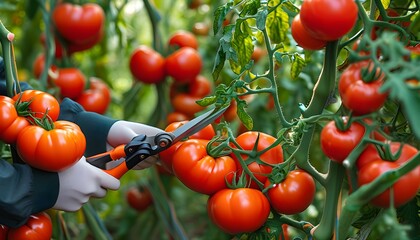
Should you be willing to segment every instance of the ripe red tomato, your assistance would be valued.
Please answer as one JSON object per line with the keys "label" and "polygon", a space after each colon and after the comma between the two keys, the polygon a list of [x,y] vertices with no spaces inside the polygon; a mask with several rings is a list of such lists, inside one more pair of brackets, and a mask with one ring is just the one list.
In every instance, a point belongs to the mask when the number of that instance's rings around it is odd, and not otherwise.
{"label": "ripe red tomato", "polygon": [[337,40],[349,32],[354,26],[358,17],[358,8],[354,0],[306,0],[302,2],[300,14],[301,21],[306,30],[315,38],[327,41]]}
{"label": "ripe red tomato", "polygon": [[[170,171],[172,171],[172,166],[173,158],[174,154],[179,147],[184,143],[182,142],[177,142],[171,146],[167,149],[159,153],[159,158],[161,162],[166,169]],[[201,130],[194,134],[189,137],[189,139],[195,139],[210,140],[215,136],[215,132],[213,126],[209,124]],[[174,122],[169,124],[165,129],[166,132],[172,132],[187,122],[188,121],[181,121],[177,122]]]}
{"label": "ripe red tomato", "polygon": [[171,100],[172,105],[175,111],[182,113],[186,115],[190,118],[191,118],[197,113],[204,110],[205,108],[197,104],[198,99],[199,100],[203,98],[201,97],[192,96],[184,93],[180,93],[175,96]]}
{"label": "ripe red tomato", "polygon": [[258,63],[261,59],[267,55],[267,51],[261,47],[259,46],[254,46],[254,48],[253,52],[251,56],[251,59],[254,60],[255,63]]}
{"label": "ripe red tomato", "polygon": [[[56,98],[49,93],[37,90],[26,90],[22,92],[17,94],[13,98],[13,100],[18,101],[19,99],[19,104],[25,103],[29,105],[27,111],[34,117],[39,119],[47,115],[51,121],[56,121],[60,113],[60,107],[59,103]],[[30,117],[27,119],[32,120]]]}
{"label": "ripe red tomato", "polygon": [[202,67],[202,59],[198,51],[192,48],[188,47],[183,47],[170,54],[166,59],[165,64],[165,69],[167,74],[172,77],[175,81],[188,83],[194,80],[198,74],[200,74]]}
{"label": "ripe red tomato", "polygon": [[0,140],[6,143],[11,144],[15,143],[19,133],[22,130],[26,127],[30,125],[30,122],[24,117],[19,116],[14,104],[14,100],[8,97],[4,96],[0,96]]}
{"label": "ripe red tomato", "polygon": [[222,189],[227,188],[226,182],[231,183],[236,169],[235,161],[229,156],[213,157],[208,154],[206,148],[208,141],[206,140],[191,139],[186,141],[177,148],[173,156],[172,168],[175,176],[186,186],[192,190],[204,194],[211,195]]}
{"label": "ripe red tomato", "polygon": [[207,204],[207,211],[210,218],[220,229],[227,233],[234,235],[236,234],[253,232],[259,229],[266,221],[270,212],[270,203],[262,192],[258,190],[249,188],[240,188],[238,189],[224,189],[219,191],[210,197]]}
{"label": "ripe red tomato", "polygon": [[153,49],[145,45],[141,45],[134,50],[131,55],[129,64],[130,66],[130,70],[132,74],[136,80],[148,84],[156,84],[162,82],[165,78],[166,74],[165,73],[165,58],[159,53]]}
{"label": "ripe red tomato", "polygon": [[84,134],[76,124],[66,121],[56,121],[54,124],[54,129],[48,130],[36,125],[32,125],[25,128],[19,133],[16,143],[17,151],[22,160],[33,167],[46,171],[56,172],[61,171],[75,164],[84,154],[86,146],[86,140]]}
{"label": "ripe red tomato", "polygon": [[52,20],[57,30],[63,38],[73,43],[81,44],[92,43],[93,40],[97,41],[99,36],[101,36],[104,27],[105,19],[105,15],[103,10],[97,3],[87,3],[81,6],[68,3],[59,3],[54,9],[52,15]]}
{"label": "ripe red tomato", "polygon": [[[271,205],[278,213],[290,215],[297,214],[307,209],[312,202],[315,196],[316,191],[316,187],[315,182],[311,175],[306,172],[302,170],[293,170],[287,174],[286,178],[281,182],[276,184],[271,188],[267,192],[268,197]],[[265,188],[269,187],[271,184],[270,180],[265,181]]]}
{"label": "ripe red tomato", "polygon": [[198,97],[202,98],[209,95],[211,93],[212,89],[212,84],[208,79],[208,78],[202,75],[198,75],[190,82],[186,83],[173,81],[170,86],[170,98],[172,99],[177,95],[181,93],[185,93],[191,96]]}
{"label": "ripe red tomato", "polygon": [[97,112],[95,113],[103,114],[105,113],[111,101],[111,92],[107,84],[98,78],[92,77],[90,79],[90,87],[83,92],[75,101],[81,104],[86,111]]}
{"label": "ripe red tomato", "polygon": [[321,132],[320,139],[321,148],[324,154],[330,159],[339,163],[342,163],[348,156],[361,140],[365,132],[365,128],[360,124],[356,122],[352,122],[348,128],[343,131],[337,128],[335,121],[331,121],[325,125]]}
{"label": "ripe red tomato", "polygon": [[[35,78],[39,78],[41,75],[45,67],[45,55],[43,54],[39,54],[35,59],[33,65],[33,73],[35,77]],[[57,72],[57,68],[55,65],[51,65],[49,71],[50,71],[48,75],[50,81],[51,79],[52,81],[51,74],[51,73],[55,73]]]}
{"label": "ripe red tomato", "polygon": [[362,76],[362,71],[368,68],[372,69],[371,63],[368,61],[361,62],[350,64],[343,72],[339,79],[338,88],[341,99],[344,106],[353,111],[354,115],[362,115],[371,113],[381,108],[387,99],[388,93],[379,92],[384,80],[384,75],[382,74],[371,81],[365,82]]}
{"label": "ripe red tomato", "polygon": [[67,97],[71,99],[76,99],[81,95],[84,90],[86,82],[86,78],[82,72],[79,69],[75,68],[61,68],[59,69],[58,70],[58,75],[54,82],[60,89],[60,93],[63,98]]}
{"label": "ripe red tomato", "polygon": [[[236,138],[236,142],[239,144],[242,149],[250,151],[254,149],[257,143],[256,151],[261,151],[266,149],[273,144],[277,139],[267,134],[262,132],[252,131],[248,131],[243,133]],[[283,162],[283,151],[281,145],[277,145],[266,152],[257,157],[262,161],[268,164],[278,164]],[[248,166],[250,170],[259,181],[264,184],[267,178],[267,175],[271,173],[272,167],[264,164],[260,164],[253,160]],[[237,165],[238,171],[237,175],[241,175],[243,169],[239,161],[233,153],[232,156],[235,160]],[[250,188],[259,188],[258,184],[252,180],[250,184]],[[242,155],[243,160],[248,161],[252,160],[246,155]],[[258,139],[258,145],[257,142],[257,137]]]}
{"label": "ripe red tomato", "polygon": [[134,209],[140,212],[144,211],[145,210],[153,203],[153,199],[151,194],[148,188],[144,187],[130,187],[126,193],[126,199],[129,205]]}
{"label": "ripe red tomato", "polygon": [[47,240],[51,239],[52,235],[52,222],[50,217],[46,212],[42,212],[37,214],[31,215],[27,221],[23,226],[16,228],[10,228],[8,234],[8,239],[32,239]]}
{"label": "ripe red tomato", "polygon": [[309,33],[303,26],[301,21],[300,14],[299,14],[294,17],[294,18],[291,25],[291,33],[294,39],[298,45],[304,49],[309,50],[319,50],[325,47],[326,43],[326,41],[315,38],[311,35]]}
{"label": "ripe red tomato", "polygon": [[166,123],[169,124],[175,122],[185,121],[189,120],[188,116],[182,113],[178,112],[172,112],[168,114],[166,118]]}
{"label": "ripe red tomato", "polygon": [[169,37],[169,41],[168,43],[169,47],[174,47],[172,48],[176,49],[184,47],[189,47],[194,49],[198,49],[198,43],[197,39],[193,33],[183,30],[178,30]]}
{"label": "ripe red tomato", "polygon": [[[392,185],[393,193],[394,207],[398,207],[403,205],[408,202],[415,197],[417,193],[420,188],[420,167],[418,167],[403,176]],[[368,163],[361,168],[358,173],[358,183],[360,187],[371,182],[386,172],[400,167],[400,163],[381,160],[375,160]],[[390,207],[390,189],[388,189],[371,200],[371,203],[376,206],[386,208]]]}
{"label": "ripe red tomato", "polygon": [[7,240],[8,230],[9,232],[9,227],[5,226],[0,224],[0,240]]}

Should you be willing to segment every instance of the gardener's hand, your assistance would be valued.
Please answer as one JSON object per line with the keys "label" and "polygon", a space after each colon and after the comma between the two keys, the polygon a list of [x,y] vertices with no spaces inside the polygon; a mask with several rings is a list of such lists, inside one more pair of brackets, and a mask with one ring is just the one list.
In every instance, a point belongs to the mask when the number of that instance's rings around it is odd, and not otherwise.
{"label": "gardener's hand", "polygon": [[58,173],[59,179],[59,194],[56,202],[53,208],[58,210],[71,211],[76,211],[81,208],[83,204],[87,202],[92,197],[103,198],[106,194],[108,189],[117,190],[120,186],[120,181],[102,170],[88,163],[83,156],[76,164],[65,170]]}
{"label": "gardener's hand", "polygon": [[[161,129],[147,125],[128,121],[121,120],[116,122],[112,125],[107,138],[107,146],[108,150],[112,148],[116,147],[122,144],[126,144],[132,140],[136,135],[143,134],[147,136],[153,136],[163,131]],[[157,155],[149,157],[138,164],[133,168],[138,170],[142,169],[147,168],[155,164],[159,159]]]}

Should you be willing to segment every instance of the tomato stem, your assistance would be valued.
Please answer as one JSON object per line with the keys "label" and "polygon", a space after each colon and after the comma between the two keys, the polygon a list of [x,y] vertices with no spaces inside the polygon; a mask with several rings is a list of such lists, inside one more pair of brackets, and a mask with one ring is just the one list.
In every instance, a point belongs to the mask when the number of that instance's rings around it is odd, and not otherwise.
{"label": "tomato stem", "polygon": [[15,88],[20,86],[19,85],[19,84],[17,76],[16,65],[13,46],[14,34],[7,30],[1,20],[0,23],[0,40],[2,47],[3,54],[6,73],[6,80],[7,96],[12,97],[13,97]]}
{"label": "tomato stem", "polygon": [[313,235],[315,239],[322,240],[328,240],[332,238],[336,224],[338,203],[344,176],[344,167],[340,164],[330,160],[330,165],[327,179],[325,188],[326,190],[326,200],[324,204],[323,214],[319,223],[315,230]]}

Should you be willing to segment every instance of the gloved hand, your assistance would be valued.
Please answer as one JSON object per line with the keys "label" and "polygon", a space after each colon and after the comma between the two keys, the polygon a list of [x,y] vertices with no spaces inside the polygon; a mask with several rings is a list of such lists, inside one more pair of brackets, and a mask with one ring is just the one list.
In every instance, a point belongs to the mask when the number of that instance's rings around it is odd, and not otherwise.
{"label": "gloved hand", "polygon": [[63,171],[58,173],[59,179],[59,192],[57,200],[53,208],[58,210],[71,211],[76,211],[81,208],[83,204],[87,202],[92,197],[102,198],[106,195],[107,189],[117,190],[120,186],[120,181],[112,176],[106,173],[100,169],[88,163],[83,156],[78,162],[69,168]]}
{"label": "gloved hand", "polygon": [[[108,134],[107,139],[107,149],[109,150],[122,144],[126,144],[130,141],[136,136],[140,134],[143,134],[147,136],[153,136],[163,131],[161,129],[147,125],[139,123],[121,120],[114,123],[111,127]],[[136,165],[133,169],[140,170],[151,166],[158,162],[159,159],[157,155],[151,156]]]}

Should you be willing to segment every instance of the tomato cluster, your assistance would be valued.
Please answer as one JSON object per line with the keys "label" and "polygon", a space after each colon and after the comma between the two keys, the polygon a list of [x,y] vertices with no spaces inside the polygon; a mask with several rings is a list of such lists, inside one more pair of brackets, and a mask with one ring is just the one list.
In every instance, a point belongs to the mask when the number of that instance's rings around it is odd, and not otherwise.
{"label": "tomato cluster", "polygon": [[21,226],[16,228],[12,228],[4,226],[5,225],[0,225],[0,240],[5,240],[28,239],[32,239],[47,240],[51,239],[53,232],[53,227],[51,219],[49,215],[45,212],[41,212],[36,214],[31,215],[25,224]]}
{"label": "tomato cluster", "polygon": [[[48,70],[48,87],[51,88],[55,87],[59,89],[59,98],[70,98],[81,104],[86,110],[103,114],[105,113],[111,101],[111,93],[107,84],[100,79],[95,77],[86,77],[84,73],[77,67],[69,66],[63,58],[70,57],[73,53],[89,50],[100,42],[102,38],[105,20],[105,16],[101,7],[95,3],[87,3],[83,5],[79,5],[70,3],[60,3],[52,10],[52,21],[55,31],[53,32],[55,44],[55,58]],[[45,69],[45,53],[40,53],[33,63],[33,73],[36,78],[40,78],[42,73]],[[45,46],[46,43],[46,36],[42,35],[41,40]]]}
{"label": "tomato cluster", "polygon": [[[320,135],[321,151],[331,160],[341,164],[346,160],[355,149],[359,147],[361,151],[355,160],[358,187],[372,182],[377,178],[385,173],[398,168],[406,162],[411,160],[418,151],[415,147],[405,143],[398,142],[394,142],[383,134],[379,134],[372,124],[369,115],[381,110],[388,98],[388,92],[381,92],[381,88],[384,81],[384,76],[378,69],[374,68],[373,62],[369,60],[352,63],[347,66],[341,74],[338,84],[338,91],[344,108],[352,117],[357,116],[359,120],[349,120],[350,116],[344,116],[343,119],[329,121],[323,128]],[[392,186],[392,194],[389,188],[371,200],[372,204],[379,207],[386,208],[391,207],[391,199],[394,207],[401,206],[414,198],[420,188],[420,167],[417,167],[397,180]],[[365,147],[361,143],[363,141],[370,143]],[[373,128],[369,130],[372,134],[366,134],[367,128]]]}
{"label": "tomato cluster", "polygon": [[60,171],[72,165],[82,157],[85,150],[86,144],[85,136],[76,124],[66,121],[61,121],[57,120],[60,111],[58,102],[51,94],[36,90],[27,90],[12,97],[0,96],[1,117],[0,130],[1,130],[0,139],[6,143],[11,144],[15,144],[19,156],[28,164],[36,168],[47,171]]}
{"label": "tomato cluster", "polygon": [[172,80],[170,90],[170,98],[172,106],[174,110],[167,116],[167,123],[191,119],[197,112],[205,109],[195,102],[211,93],[212,84],[205,76],[201,75],[202,65],[202,59],[198,51],[198,42],[195,35],[185,30],[179,30],[172,34],[169,39],[167,45],[168,55],[164,56],[155,50],[145,45],[138,46],[131,54],[129,62],[130,70],[135,80],[147,84],[160,84],[169,76]]}
{"label": "tomato cluster", "polygon": [[[264,152],[259,155],[249,154],[241,154],[240,157],[233,153],[216,156],[211,155],[211,147],[213,143],[208,141],[216,136],[212,124],[207,127],[193,135],[186,140],[177,143],[161,153],[160,158],[165,167],[169,169],[187,188],[199,193],[209,195],[207,206],[207,211],[210,218],[220,229],[230,234],[237,234],[253,232],[262,227],[270,215],[271,207],[280,214],[296,214],[305,210],[312,202],[315,195],[315,182],[309,174],[302,170],[294,170],[288,173],[286,177],[278,182],[270,182],[269,177],[272,173],[273,167],[283,163],[283,151],[281,145],[271,146],[276,143],[276,138],[262,132],[248,131],[241,134],[234,139],[237,144],[233,148],[239,148],[244,151]],[[187,121],[170,123],[165,130],[171,132]],[[236,184],[241,182],[239,178],[246,179],[246,185]],[[248,171],[254,176],[255,180],[248,177]],[[267,194],[263,193],[262,189],[268,189]],[[246,174],[243,167],[247,168]]]}

